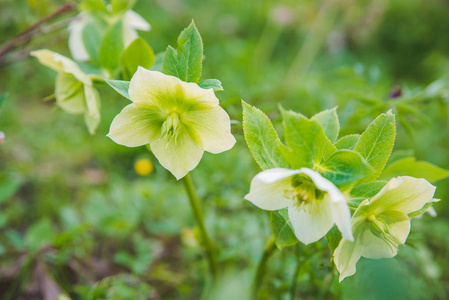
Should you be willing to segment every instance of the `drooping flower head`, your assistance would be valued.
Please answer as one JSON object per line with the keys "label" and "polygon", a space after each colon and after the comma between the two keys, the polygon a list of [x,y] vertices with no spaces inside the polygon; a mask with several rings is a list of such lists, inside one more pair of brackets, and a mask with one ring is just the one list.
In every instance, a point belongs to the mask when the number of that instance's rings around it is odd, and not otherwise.
{"label": "drooping flower head", "polygon": [[134,147],[149,144],[152,151],[161,164],[167,169],[179,180],[198,165],[204,151],[219,153],[230,149],[235,143],[235,139],[230,131],[230,119],[226,112],[219,106],[219,102],[212,89],[204,89],[193,83],[184,82],[173,76],[166,75],[160,72],[147,70],[139,67],[129,83],[129,96],[132,103],[125,107],[115,118],[110,127],[109,137],[116,143],[130,147]]}
{"label": "drooping flower head", "polygon": [[409,234],[411,226],[409,214],[419,210],[427,203],[432,200],[436,188],[424,179],[417,179],[412,177],[404,176],[391,179],[372,199],[363,201],[354,213],[351,224],[354,235],[354,242],[342,240],[334,253],[334,260],[337,268],[340,273],[340,281],[349,276],[353,275],[356,270],[355,266],[361,256],[374,259],[394,257],[397,253],[397,249],[399,245],[404,245]]}
{"label": "drooping flower head", "polygon": [[333,225],[335,223],[341,232],[344,239],[353,240],[350,224],[350,211],[343,195],[335,185],[317,172],[307,168],[302,168],[298,170],[291,170],[279,168],[265,170],[255,176],[251,183],[249,194],[244,197],[260,208],[271,211],[288,208],[288,216],[298,240],[306,244],[317,241],[326,235]]}
{"label": "drooping flower head", "polygon": [[31,55],[36,57],[40,63],[58,72],[55,85],[55,92],[56,104],[64,110],[72,114],[77,114],[84,113],[85,121],[90,133],[93,134],[99,123],[100,119],[100,97],[98,91],[94,88],[91,76],[83,72],[75,62],[64,56],[46,49],[43,49],[31,52]]}

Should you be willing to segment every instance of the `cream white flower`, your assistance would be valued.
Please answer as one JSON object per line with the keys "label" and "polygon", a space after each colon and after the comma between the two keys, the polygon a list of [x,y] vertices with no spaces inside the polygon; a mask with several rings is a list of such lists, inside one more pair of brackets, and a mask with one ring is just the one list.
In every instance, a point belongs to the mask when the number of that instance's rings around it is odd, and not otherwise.
{"label": "cream white flower", "polygon": [[356,264],[361,256],[374,259],[383,258],[390,258],[396,256],[398,245],[404,245],[409,234],[411,225],[408,214],[419,210],[427,203],[432,200],[436,188],[424,179],[417,179],[412,177],[404,176],[391,179],[372,199],[363,201],[357,209],[352,218],[351,224],[354,235],[354,242],[342,240],[334,253],[334,260],[337,268],[340,273],[340,281],[349,276],[353,275],[356,270]]}
{"label": "cream white flower", "polygon": [[90,133],[93,134],[99,123],[100,119],[100,97],[98,91],[94,88],[92,80],[90,75],[84,73],[74,61],[64,56],[46,49],[43,49],[31,52],[31,55],[36,57],[40,63],[58,72],[55,85],[55,92],[56,104],[69,113],[74,114],[84,113],[85,121]]}
{"label": "cream white flower", "polygon": [[325,236],[335,222],[341,232],[344,239],[353,240],[350,224],[350,210],[343,195],[335,185],[317,172],[307,168],[302,168],[298,170],[292,170],[280,168],[276,168],[263,171],[256,175],[251,182],[250,192],[244,197],[260,208],[271,211],[288,208],[288,215],[297,238],[305,244],[309,244],[318,240]]}
{"label": "cream white flower", "polygon": [[109,137],[116,143],[130,147],[134,147],[149,144],[152,151],[161,164],[167,169],[179,180],[198,165],[204,151],[218,153],[231,149],[235,143],[235,139],[230,131],[230,119],[226,112],[219,106],[219,102],[212,89],[203,89],[195,83],[184,82],[177,78],[160,72],[152,71],[139,67],[130,82],[129,91],[130,98],[133,103],[125,107],[114,119],[110,127]]}
{"label": "cream white flower", "polygon": [[[73,58],[78,61],[88,61],[90,58],[83,42],[82,33],[85,26],[91,21],[91,17],[87,13],[81,12],[69,25],[68,29],[69,31],[69,38],[68,42],[70,51]],[[123,33],[124,47],[126,48],[138,35],[137,30],[148,31],[152,28],[149,23],[133,10],[127,10],[123,15]]]}

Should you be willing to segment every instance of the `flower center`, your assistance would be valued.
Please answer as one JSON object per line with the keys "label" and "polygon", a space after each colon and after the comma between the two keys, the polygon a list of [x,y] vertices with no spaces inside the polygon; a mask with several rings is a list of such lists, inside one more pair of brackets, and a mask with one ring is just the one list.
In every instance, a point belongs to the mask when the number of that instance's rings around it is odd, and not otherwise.
{"label": "flower center", "polygon": [[302,174],[297,175],[293,176],[290,189],[284,191],[285,197],[292,199],[298,208],[305,206],[313,211],[319,211],[319,201],[323,199],[326,193],[318,189],[310,178]]}
{"label": "flower center", "polygon": [[161,129],[162,133],[162,137],[166,138],[170,141],[173,137],[174,138],[176,143],[177,136],[181,133],[182,125],[180,121],[180,117],[179,113],[175,112],[172,112],[167,115],[165,122],[163,124]]}

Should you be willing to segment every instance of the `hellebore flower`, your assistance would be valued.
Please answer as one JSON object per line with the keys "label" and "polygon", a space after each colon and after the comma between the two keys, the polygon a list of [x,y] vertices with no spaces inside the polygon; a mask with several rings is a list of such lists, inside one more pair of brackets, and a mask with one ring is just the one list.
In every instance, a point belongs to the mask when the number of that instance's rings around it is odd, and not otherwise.
{"label": "hellebore flower", "polygon": [[[83,40],[83,31],[86,25],[91,21],[91,17],[86,13],[82,12],[70,23],[68,28],[69,32],[69,38],[68,43],[71,54],[74,59],[78,61],[88,61],[90,57],[85,47]],[[133,10],[128,10],[122,15],[123,25],[123,39],[125,49],[138,35],[137,30],[149,31],[151,27],[149,23]]]}
{"label": "hellebore flower", "polygon": [[354,235],[354,242],[342,240],[334,253],[334,260],[337,268],[340,274],[339,280],[341,281],[346,277],[353,275],[356,270],[356,264],[361,256],[374,259],[383,258],[390,258],[396,256],[398,246],[404,244],[409,234],[411,226],[408,214],[420,210],[427,202],[431,201],[436,188],[424,179],[417,179],[412,177],[404,176],[391,179],[371,200],[364,200],[357,209],[352,217],[351,224]]}
{"label": "hellebore flower", "polygon": [[68,113],[75,114],[84,113],[86,124],[90,133],[93,135],[100,121],[100,97],[98,91],[94,88],[92,80],[90,75],[84,73],[74,61],[64,56],[46,49],[31,52],[31,55],[36,57],[40,63],[58,72],[55,85],[55,92],[56,104]]}
{"label": "hellebore flower", "polygon": [[167,169],[179,180],[198,165],[204,150],[215,154],[231,149],[235,143],[235,139],[230,131],[230,119],[226,112],[219,106],[219,102],[212,89],[203,89],[195,83],[187,83],[173,76],[166,75],[160,72],[147,70],[140,67],[130,81],[129,92],[130,99],[133,103],[125,107],[114,119],[110,127],[109,137],[116,143],[130,147],[142,146],[149,143],[152,151],[163,167]]}
{"label": "hellebore flower", "polygon": [[263,171],[256,175],[251,182],[250,192],[244,197],[255,205],[263,209],[271,211],[288,208],[288,216],[298,240],[305,244],[309,244],[323,238],[335,223],[341,232],[344,239],[353,240],[350,224],[350,210],[343,195],[337,187],[330,181],[322,176],[317,172],[307,168],[302,168],[298,170],[292,170],[280,168],[276,168]]}

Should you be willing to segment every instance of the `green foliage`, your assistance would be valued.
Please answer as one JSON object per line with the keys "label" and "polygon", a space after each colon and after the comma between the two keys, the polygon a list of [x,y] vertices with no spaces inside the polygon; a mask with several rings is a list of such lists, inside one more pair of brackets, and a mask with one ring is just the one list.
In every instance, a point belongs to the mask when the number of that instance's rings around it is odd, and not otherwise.
{"label": "green foliage", "polygon": [[284,133],[288,148],[283,149],[284,156],[289,163],[295,170],[303,167],[312,168],[320,164],[322,160],[330,156],[336,149],[326,136],[319,122],[315,120],[310,120],[299,114],[291,111],[281,110],[283,118]]}
{"label": "green foliage", "polygon": [[176,51],[173,47],[169,46],[166,50],[163,62],[162,72],[169,75],[175,76],[186,82],[193,82],[198,83],[200,79],[202,71],[203,46],[201,37],[193,21],[187,28],[183,30],[178,38]]}
{"label": "green foliage", "polygon": [[350,188],[360,178],[369,174],[371,170],[371,167],[359,153],[351,150],[338,150],[331,155],[326,161],[319,166],[319,170],[321,174],[335,184],[340,190],[344,191]]}
{"label": "green foliage", "polygon": [[340,129],[340,125],[338,117],[336,110],[336,106],[335,108],[322,111],[312,117],[313,120],[317,120],[321,125],[325,134],[328,138],[330,141],[334,143],[337,139]]}
{"label": "green foliage", "polygon": [[246,142],[255,160],[263,170],[278,167],[287,167],[288,164],[282,155],[281,150],[283,146],[273,126],[267,116],[263,112],[256,108],[249,105],[242,100],[243,114],[243,128]]}
{"label": "green foliage", "polygon": [[25,243],[27,247],[30,251],[37,251],[44,247],[49,245],[52,243],[56,233],[49,219],[45,218],[33,224],[28,230],[24,238]]}
{"label": "green foliage", "polygon": [[99,60],[99,52],[102,38],[101,40],[101,34],[93,23],[90,22],[86,24],[82,30],[82,40],[84,44],[86,50],[90,57],[92,61],[97,63]]}
{"label": "green foliage", "polygon": [[369,199],[376,195],[386,184],[388,182],[384,181],[376,181],[368,183],[362,184],[358,186],[351,190],[350,195],[352,198],[356,198]]}
{"label": "green foliage", "polygon": [[436,166],[428,162],[422,161],[418,161],[413,157],[407,157],[398,160],[390,164],[384,169],[379,178],[383,180],[388,180],[395,177],[400,176],[410,176],[418,178],[424,178],[431,182],[435,182],[443,179],[449,177],[449,171]]}
{"label": "green foliage", "polygon": [[111,0],[110,2],[112,9],[113,12],[115,13],[119,12],[123,12],[133,8],[136,2],[136,0]]}
{"label": "green foliage", "polygon": [[334,225],[329,231],[326,235],[325,237],[328,243],[328,245],[331,255],[333,254],[335,250],[338,246],[342,238],[342,235],[338,228]]}
{"label": "green foliage", "polygon": [[270,224],[271,230],[275,238],[276,246],[280,249],[290,246],[295,245],[298,241],[295,235],[290,221],[288,217],[288,209],[283,209],[276,211],[270,211]]}
{"label": "green foliage", "polygon": [[101,42],[99,50],[99,64],[112,74],[116,72],[119,66],[120,58],[121,54],[123,50],[123,26],[122,21],[118,21],[112,25],[107,28]]}
{"label": "green foliage", "polygon": [[123,52],[120,59],[122,70],[122,75],[124,80],[130,80],[133,75],[137,70],[138,66],[140,66],[146,69],[150,69],[155,61],[155,57],[154,53],[152,49],[144,39],[139,37],[132,42]]}
{"label": "green foliage", "polygon": [[337,149],[342,150],[342,149],[353,150],[360,136],[361,135],[355,134],[350,134],[352,135],[347,135],[343,137],[342,137],[337,141],[334,144]]}
{"label": "green foliage", "polygon": [[130,81],[115,80],[111,80],[105,79],[106,82],[115,90],[120,94],[125,97],[125,98],[130,99],[129,93],[128,93]]}
{"label": "green foliage", "polygon": [[222,83],[219,80],[215,79],[208,79],[201,81],[199,84],[199,86],[205,89],[209,89],[211,88],[215,91],[223,91]]}
{"label": "green foliage", "polygon": [[358,184],[369,182],[375,180],[382,171],[387,161],[391,154],[393,148],[396,135],[395,120],[394,116],[391,111],[380,115],[372,122],[362,134],[355,145],[354,150],[360,153],[373,168],[373,173],[360,180]]}
{"label": "green foliage", "polygon": [[0,96],[0,107],[2,105],[7,96],[8,95],[4,94]]}
{"label": "green foliage", "polygon": [[106,5],[105,1],[101,0],[82,0],[79,4],[79,10],[84,11],[89,11],[87,12],[96,11],[106,11]]}

